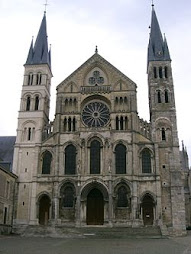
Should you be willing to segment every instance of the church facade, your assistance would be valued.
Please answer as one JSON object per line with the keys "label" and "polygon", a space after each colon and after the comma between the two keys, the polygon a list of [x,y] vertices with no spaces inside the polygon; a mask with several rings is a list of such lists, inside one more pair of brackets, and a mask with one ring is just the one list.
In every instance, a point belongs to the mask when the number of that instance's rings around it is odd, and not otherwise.
{"label": "church facade", "polygon": [[35,44],[31,43],[26,63],[23,82],[16,140],[14,154],[13,170],[18,177],[18,183],[14,225],[15,229],[24,228],[30,225],[50,225],[80,227],[98,225],[107,227],[137,227],[157,225],[170,234],[182,235],[186,233],[183,175],[181,171],[179,151],[179,142],[177,134],[176,112],[173,81],[170,55],[166,39],[162,37],[155,11],[153,6],[148,53],[148,79],[150,122],[146,122],[138,116],[137,107],[136,84],[100,55],[97,49],[93,55],[67,78],[57,86],[57,93],[55,119],[51,123],[49,120],[50,90],[52,74],[51,69],[51,53],[48,47],[46,25],[46,13],[43,18]]}

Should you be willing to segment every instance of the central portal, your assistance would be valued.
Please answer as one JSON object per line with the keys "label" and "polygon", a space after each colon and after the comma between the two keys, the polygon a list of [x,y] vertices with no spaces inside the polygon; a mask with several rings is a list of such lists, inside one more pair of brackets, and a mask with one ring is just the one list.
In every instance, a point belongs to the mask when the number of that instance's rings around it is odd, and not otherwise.
{"label": "central portal", "polygon": [[99,190],[95,188],[90,191],[87,197],[87,225],[103,225],[104,223],[104,203],[103,194]]}

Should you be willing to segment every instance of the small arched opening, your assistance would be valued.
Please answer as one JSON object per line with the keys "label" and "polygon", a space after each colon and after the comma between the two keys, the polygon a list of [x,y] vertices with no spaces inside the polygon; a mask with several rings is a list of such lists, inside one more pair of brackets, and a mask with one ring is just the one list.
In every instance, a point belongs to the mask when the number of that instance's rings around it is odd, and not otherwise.
{"label": "small arched opening", "polygon": [[44,225],[44,226],[48,225],[48,222],[50,218],[50,206],[51,202],[49,197],[46,195],[44,195],[40,198],[39,203],[39,223],[40,225]]}
{"label": "small arched opening", "polygon": [[142,200],[141,206],[142,208],[142,216],[143,222],[145,226],[149,225],[153,225],[154,219],[154,211],[155,203],[153,197],[149,194],[145,194]]}

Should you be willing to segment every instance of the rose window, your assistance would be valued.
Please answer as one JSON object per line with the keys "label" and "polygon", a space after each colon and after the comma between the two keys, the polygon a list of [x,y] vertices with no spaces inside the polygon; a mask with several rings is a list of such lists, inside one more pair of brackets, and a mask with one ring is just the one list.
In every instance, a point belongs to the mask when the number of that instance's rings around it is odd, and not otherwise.
{"label": "rose window", "polygon": [[109,121],[109,115],[110,117],[109,109],[106,104],[105,104],[101,102],[98,102],[94,101],[96,102],[91,102],[85,105],[85,106],[82,112],[82,119],[85,125],[89,127],[102,127],[106,125]]}

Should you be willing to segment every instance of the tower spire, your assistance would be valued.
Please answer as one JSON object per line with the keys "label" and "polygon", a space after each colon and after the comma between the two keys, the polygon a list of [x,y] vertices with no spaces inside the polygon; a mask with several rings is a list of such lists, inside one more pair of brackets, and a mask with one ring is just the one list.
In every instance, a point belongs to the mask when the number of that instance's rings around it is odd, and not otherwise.
{"label": "tower spire", "polygon": [[29,51],[26,63],[26,65],[37,64],[48,64],[51,70],[50,55],[50,53],[48,49],[47,30],[46,27],[46,12],[44,12],[44,14],[39,31],[37,36],[36,41],[33,48],[33,40],[32,42]]}
{"label": "tower spire", "polygon": [[159,24],[155,11],[153,1],[152,2],[152,13],[151,24],[150,29],[151,27],[150,35],[148,51],[148,62],[153,61],[171,61],[167,43],[165,36],[163,40],[163,37],[160,28]]}

